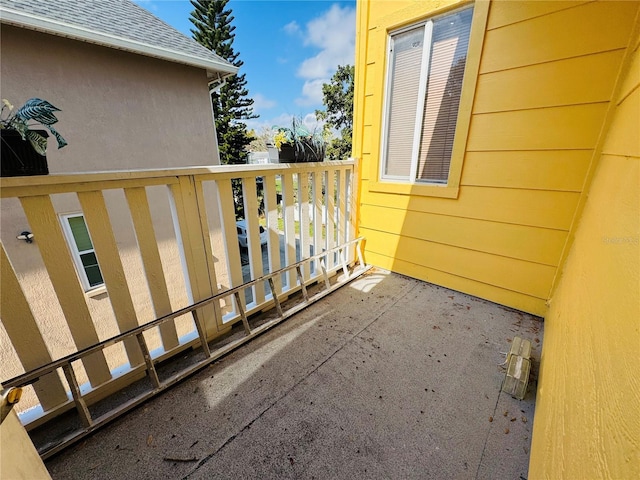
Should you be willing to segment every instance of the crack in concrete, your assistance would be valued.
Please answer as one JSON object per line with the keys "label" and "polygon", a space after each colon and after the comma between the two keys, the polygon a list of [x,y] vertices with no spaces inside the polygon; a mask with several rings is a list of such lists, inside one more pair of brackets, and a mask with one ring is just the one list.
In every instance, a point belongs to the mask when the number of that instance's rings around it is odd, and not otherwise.
{"label": "crack in concrete", "polygon": [[232,435],[217,449],[200,460],[191,471],[184,476],[181,480],[185,480],[193,475],[204,465],[226,447],[230,444],[240,435],[247,430],[277,404],[284,399],[296,388],[332,358],[377,321],[390,309],[396,305],[420,284],[414,281],[414,285],[398,297],[394,302],[390,304],[383,310],[370,322],[364,326],[361,330],[354,334],[337,349],[293,385],[282,395],[275,400],[269,405],[253,419],[239,430],[238,432]]}

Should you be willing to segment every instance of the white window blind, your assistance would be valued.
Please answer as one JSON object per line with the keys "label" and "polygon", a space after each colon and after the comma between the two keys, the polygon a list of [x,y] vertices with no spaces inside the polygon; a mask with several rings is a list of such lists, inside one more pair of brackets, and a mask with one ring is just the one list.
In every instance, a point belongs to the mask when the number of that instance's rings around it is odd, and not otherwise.
{"label": "white window blind", "polygon": [[383,178],[433,183],[446,183],[448,178],[470,33],[472,7],[434,19],[391,36],[387,107],[386,151],[383,160]]}

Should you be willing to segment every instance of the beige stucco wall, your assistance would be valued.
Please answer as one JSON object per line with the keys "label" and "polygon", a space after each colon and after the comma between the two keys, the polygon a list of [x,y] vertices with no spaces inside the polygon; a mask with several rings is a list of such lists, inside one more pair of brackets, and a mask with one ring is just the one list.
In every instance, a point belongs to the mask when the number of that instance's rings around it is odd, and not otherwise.
{"label": "beige stucco wall", "polygon": [[[50,35],[3,25],[1,31],[1,71],[0,96],[7,99],[17,107],[31,97],[43,98],[61,109],[56,127],[70,145],[58,151],[50,138],[47,155],[50,174],[120,170],[169,168],[218,164],[219,160],[206,74],[204,70]],[[30,228],[18,200],[4,198],[0,204],[1,225],[0,236],[14,267],[52,356],[56,358],[71,353],[74,346],[36,244],[47,240],[38,238],[30,245],[16,239],[17,234]],[[114,232],[132,296],[139,324],[155,318],[130,216],[122,189],[105,194]],[[147,188],[156,235],[173,308],[180,308],[188,303],[183,272],[169,205],[169,193],[165,187]],[[118,333],[108,294],[87,295],[86,300],[100,338],[104,339]],[[20,374],[23,370],[4,329],[0,325],[0,380]],[[222,252],[217,212],[216,189],[208,185],[205,189],[214,251]],[[59,214],[79,212],[80,206],[75,194],[53,195],[55,209]],[[226,268],[219,263],[219,283],[225,284]],[[112,368],[124,358],[118,355],[110,357]],[[185,333],[190,325],[185,321],[178,333]],[[28,398],[24,398],[21,407],[30,405]]]}

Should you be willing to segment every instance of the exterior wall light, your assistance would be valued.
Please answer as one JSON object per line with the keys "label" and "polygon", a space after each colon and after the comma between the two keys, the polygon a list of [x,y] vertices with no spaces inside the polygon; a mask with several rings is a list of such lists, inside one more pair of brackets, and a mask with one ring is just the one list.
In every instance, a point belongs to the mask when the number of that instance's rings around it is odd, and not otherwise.
{"label": "exterior wall light", "polygon": [[27,243],[31,243],[33,242],[34,234],[28,231],[22,231],[16,238],[19,240],[23,240]]}

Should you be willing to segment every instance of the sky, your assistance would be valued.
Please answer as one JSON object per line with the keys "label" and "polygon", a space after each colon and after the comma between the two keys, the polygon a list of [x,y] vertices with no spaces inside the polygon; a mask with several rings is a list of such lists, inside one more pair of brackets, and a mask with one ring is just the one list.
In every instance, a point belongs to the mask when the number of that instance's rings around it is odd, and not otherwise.
{"label": "sky", "polygon": [[[234,18],[231,24],[236,27],[233,47],[243,62],[240,72],[246,74],[249,97],[254,99],[254,111],[260,118],[246,121],[248,127],[259,133],[262,129],[274,126],[290,126],[292,115],[302,117],[309,126],[314,127],[315,121],[314,110],[322,108],[322,84],[328,82],[339,65],[354,64],[355,30],[355,1],[291,0],[230,0],[228,5]],[[189,19],[193,7],[188,0],[133,0],[138,4],[181,32],[191,38],[192,24]]]}

